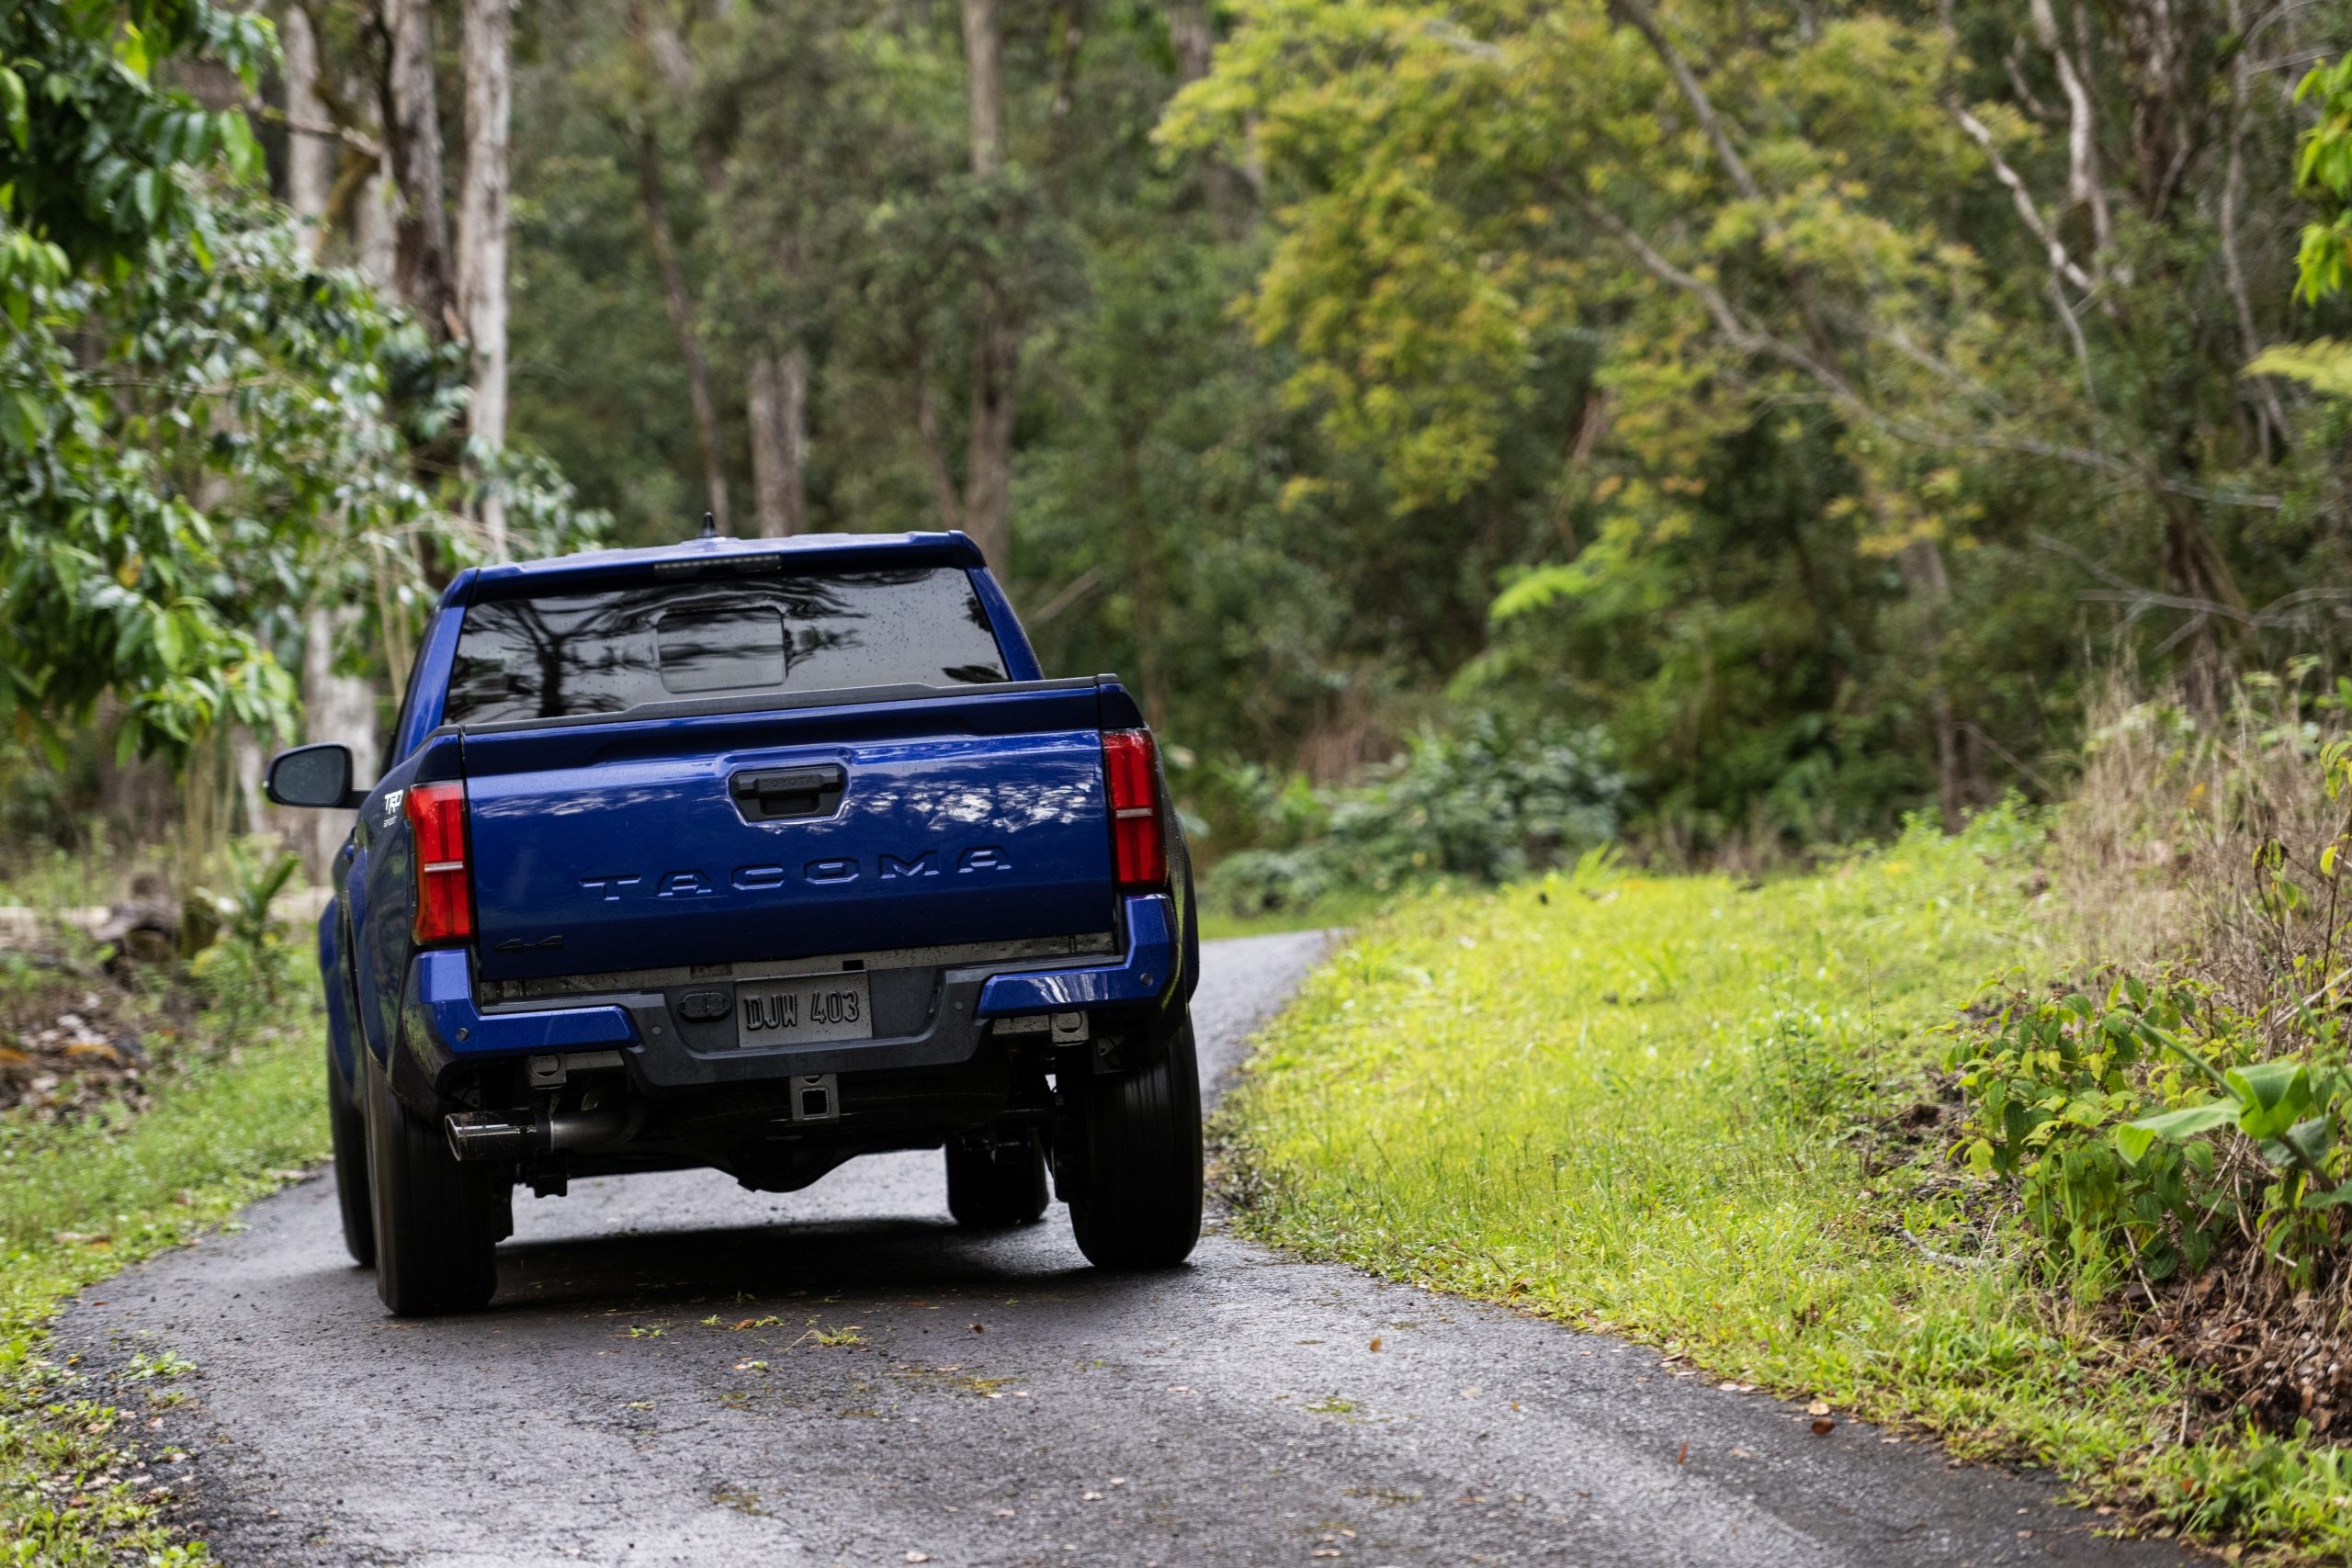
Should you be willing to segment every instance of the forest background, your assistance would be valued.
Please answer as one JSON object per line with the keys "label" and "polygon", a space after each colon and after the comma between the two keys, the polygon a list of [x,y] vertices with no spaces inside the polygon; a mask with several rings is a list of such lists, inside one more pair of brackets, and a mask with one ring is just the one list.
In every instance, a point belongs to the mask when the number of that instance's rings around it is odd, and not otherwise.
{"label": "forest background", "polygon": [[271,823],[253,780],[272,740],[343,739],[370,755],[424,607],[469,559],[686,537],[707,510],[734,533],[966,527],[1005,575],[1052,670],[1123,671],[1168,739],[1180,793],[1236,904],[1258,908],[1435,871],[1503,876],[1616,833],[1672,859],[1761,855],[1883,832],[1923,806],[1952,821],[2012,790],[2061,794],[2092,672],[2116,660],[2211,694],[2229,671],[2303,657],[2333,675],[2351,593],[2343,280],[2352,96],[2330,60],[2352,28],[2335,0],[1339,4],[1293,0],[303,0],[247,11],[195,0],[18,0],[0,37],[0,698],[14,722],[0,833],[18,847],[179,818],[198,844]]}

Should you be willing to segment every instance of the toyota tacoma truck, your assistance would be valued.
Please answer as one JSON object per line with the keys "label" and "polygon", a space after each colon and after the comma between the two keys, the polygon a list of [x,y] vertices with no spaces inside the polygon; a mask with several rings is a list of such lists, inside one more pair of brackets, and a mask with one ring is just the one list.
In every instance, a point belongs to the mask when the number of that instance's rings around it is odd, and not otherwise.
{"label": "toyota tacoma truck", "polygon": [[861,1153],[942,1148],[951,1214],[966,1227],[1021,1226],[1043,1216],[1048,1169],[1085,1257],[1102,1269],[1170,1267],[1196,1244],[1202,1206],[1200,1098],[1188,1011],[1199,956],[1188,856],[1149,729],[1116,678],[1046,679],[1005,596],[968,537],[954,533],[701,541],[466,570],[450,583],[426,627],[376,781],[361,785],[347,747],[306,745],[273,758],[266,791],[279,804],[356,811],[318,936],[329,1023],[326,1077],[344,1236],[394,1314],[477,1310],[491,1300],[517,1185],[547,1197],[586,1176],[709,1167],[758,1191],[799,1190]]}

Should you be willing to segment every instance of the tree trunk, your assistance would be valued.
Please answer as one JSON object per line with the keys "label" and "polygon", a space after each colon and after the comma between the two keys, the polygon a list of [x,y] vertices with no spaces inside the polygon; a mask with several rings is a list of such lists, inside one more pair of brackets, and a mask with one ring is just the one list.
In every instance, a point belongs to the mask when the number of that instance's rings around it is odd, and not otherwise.
{"label": "tree trunk", "polygon": [[1148,499],[1143,480],[1139,434],[1122,429],[1119,437],[1120,470],[1126,515],[1125,527],[1134,635],[1136,640],[1138,693],[1147,723],[1154,731],[1165,737],[1166,702],[1159,669],[1160,581],[1157,544]]}
{"label": "tree trunk", "polygon": [[754,356],[749,378],[748,400],[758,534],[769,537],[785,537],[805,531],[808,362],[805,350],[797,344],[782,352],[763,352]]}
{"label": "tree trunk", "polygon": [[1938,761],[1939,810],[1946,832],[1958,832],[1974,789],[1943,668],[1942,645],[1949,617],[1951,591],[1940,547],[1931,539],[1921,539],[1905,546],[1897,557],[1897,570],[1908,592],[1924,606],[1928,629],[1925,644],[1928,715]]}
{"label": "tree trunk", "polygon": [[[469,436],[484,451],[494,452],[504,446],[508,396],[508,260],[511,107],[512,0],[464,0],[465,162],[458,212],[456,292],[472,356],[472,383],[468,419]],[[489,558],[503,559],[507,553],[504,498],[494,486],[485,486],[478,507]]]}
{"label": "tree trunk", "polygon": [[[334,657],[338,639],[359,623],[361,611],[356,605],[315,606],[305,615],[301,679],[305,742],[339,742],[352,749],[355,783],[366,786],[378,776],[375,687],[368,678],[339,673]],[[339,811],[303,812],[305,831],[300,848],[311,882],[321,886],[328,882],[334,859],[351,824]]]}
{"label": "tree trunk", "polygon": [[919,345],[913,355],[913,401],[916,427],[933,491],[939,528],[950,531],[963,526],[961,504],[950,468],[946,445]]}
{"label": "tree trunk", "polygon": [[[1009,506],[1010,451],[1020,342],[1001,289],[986,277],[980,281],[973,356],[970,420],[962,510],[963,525],[998,573],[1009,575]],[[998,0],[962,0],[962,22],[967,52],[972,173],[984,180],[1001,172],[1003,164],[1001,45]]]}
{"label": "tree trunk", "polygon": [[[1207,0],[1165,0],[1170,38],[1177,59],[1180,85],[1188,86],[1206,77],[1213,67],[1215,44],[1213,23]],[[1236,238],[1248,229],[1250,216],[1251,184],[1215,153],[1204,155],[1203,193],[1219,231],[1227,238]]]}
{"label": "tree trunk", "polygon": [[286,6],[280,29],[288,119],[287,180],[287,202],[302,223],[301,237],[308,254],[315,261],[327,239],[322,226],[328,209],[341,150],[338,139],[317,129],[331,124],[330,110],[318,91],[321,65],[318,41],[307,12],[299,5]]}
{"label": "tree trunk", "polygon": [[1009,504],[1011,443],[1020,343],[1016,332],[1005,317],[1001,304],[986,293],[974,355],[971,414],[962,511],[964,525],[991,567],[1003,576],[1010,571]]}
{"label": "tree trunk", "polygon": [[379,84],[386,145],[400,199],[395,224],[395,279],[399,293],[436,341],[449,341],[462,329],[457,313],[449,255],[444,175],[444,152],[438,114],[430,0],[381,0],[376,22],[382,34],[383,74]]}
{"label": "tree trunk", "polygon": [[962,27],[967,54],[971,166],[974,174],[985,177],[1001,169],[1003,103],[1001,32],[998,0],[961,0]]}
{"label": "tree trunk", "polygon": [[716,405],[708,365],[702,350],[691,299],[672,226],[662,175],[660,147],[650,128],[640,132],[638,153],[640,194],[667,310],[679,340],[687,375],[689,395],[703,460],[707,507],[721,535],[732,533]]}
{"label": "tree trunk", "polygon": [[398,291],[398,188],[388,174],[380,169],[364,179],[353,206],[351,238],[355,265],[373,286],[396,296]]}

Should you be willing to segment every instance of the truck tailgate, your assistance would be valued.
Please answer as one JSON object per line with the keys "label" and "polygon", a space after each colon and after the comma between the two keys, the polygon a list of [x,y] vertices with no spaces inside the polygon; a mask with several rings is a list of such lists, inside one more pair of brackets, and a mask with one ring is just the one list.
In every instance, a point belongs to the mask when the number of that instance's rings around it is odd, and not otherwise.
{"label": "truck tailgate", "polygon": [[1114,927],[1113,872],[1096,695],[1090,682],[981,689],[910,699],[644,719],[526,725],[464,735],[480,973],[487,979],[517,979],[1105,932]]}

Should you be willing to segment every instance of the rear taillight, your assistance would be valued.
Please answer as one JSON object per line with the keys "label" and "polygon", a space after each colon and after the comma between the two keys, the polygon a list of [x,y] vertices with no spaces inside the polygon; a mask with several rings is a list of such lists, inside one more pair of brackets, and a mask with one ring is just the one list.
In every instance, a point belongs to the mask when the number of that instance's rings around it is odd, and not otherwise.
{"label": "rear taillight", "polygon": [[473,934],[473,902],[468,855],[466,788],[460,782],[413,785],[404,796],[403,808],[411,829],[416,870],[415,913],[412,933],[419,946],[469,941]]}
{"label": "rear taillight", "polygon": [[1149,730],[1105,731],[1102,739],[1112,818],[1115,878],[1122,891],[1165,888],[1169,875],[1159,797],[1156,747]]}

